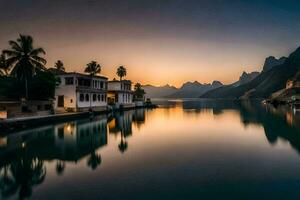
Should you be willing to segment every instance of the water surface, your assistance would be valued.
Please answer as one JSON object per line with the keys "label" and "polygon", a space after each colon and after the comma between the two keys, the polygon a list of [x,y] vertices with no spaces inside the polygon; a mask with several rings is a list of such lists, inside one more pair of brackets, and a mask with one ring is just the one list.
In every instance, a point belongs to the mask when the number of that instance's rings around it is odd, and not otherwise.
{"label": "water surface", "polygon": [[152,110],[141,110],[128,111],[108,116],[98,116],[93,119],[82,119],[65,123],[49,125],[11,134],[0,138],[0,199],[108,199],[265,199],[300,199],[300,117],[287,109],[276,109],[263,106],[258,102],[206,101],[186,100],[188,101],[159,101],[160,108]]}

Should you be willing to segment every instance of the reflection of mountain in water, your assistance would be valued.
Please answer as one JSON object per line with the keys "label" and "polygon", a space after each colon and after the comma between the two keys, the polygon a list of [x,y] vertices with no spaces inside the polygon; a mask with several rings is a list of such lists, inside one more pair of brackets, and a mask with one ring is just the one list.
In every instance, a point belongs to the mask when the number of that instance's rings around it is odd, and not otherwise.
{"label": "reflection of mountain in water", "polygon": [[[2,197],[7,197],[18,194],[20,199],[30,197],[32,192],[32,187],[40,184],[44,181],[46,174],[46,168],[43,162],[47,161],[56,160],[56,171],[58,175],[62,175],[66,169],[65,162],[76,163],[80,160],[86,158],[86,162],[87,166],[94,170],[101,164],[102,160],[101,155],[96,151],[107,144],[107,120],[106,116],[91,119],[80,120],[51,126],[43,127],[6,136],[0,139],[0,189]],[[134,123],[139,127],[145,122],[145,110],[137,110],[121,113],[117,113],[110,119],[109,126],[109,131],[116,134],[121,133],[122,137],[119,148],[122,153],[127,149],[127,144],[125,137],[132,135],[132,123]]]}
{"label": "reflection of mountain in water", "polygon": [[213,114],[219,114],[226,110],[234,110],[240,113],[240,117],[242,122],[245,126],[252,124],[260,125],[264,127],[265,133],[268,140],[270,144],[274,144],[278,139],[282,139],[288,141],[295,150],[300,153],[300,116],[293,113],[288,109],[284,108],[280,108],[276,109],[272,107],[268,107],[261,105],[261,103],[257,101],[234,101],[218,100],[216,101],[207,100],[203,101],[191,101],[183,102],[183,108],[185,112],[190,112],[191,110],[195,110],[200,113],[202,110],[209,109],[213,110]]}

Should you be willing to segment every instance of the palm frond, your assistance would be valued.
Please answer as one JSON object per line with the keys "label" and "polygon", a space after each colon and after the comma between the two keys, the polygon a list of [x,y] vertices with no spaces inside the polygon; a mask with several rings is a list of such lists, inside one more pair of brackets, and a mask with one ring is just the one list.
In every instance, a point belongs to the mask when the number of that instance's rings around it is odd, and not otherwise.
{"label": "palm frond", "polygon": [[21,54],[21,52],[19,52],[11,50],[4,50],[1,52],[5,55],[10,57],[11,56],[20,56]]}
{"label": "palm frond", "polygon": [[11,48],[15,50],[15,51],[22,52],[22,48],[21,47],[17,42],[11,40],[10,39],[9,44],[11,47]]}
{"label": "palm frond", "polygon": [[42,71],[47,69],[43,63],[42,65],[42,63],[32,59],[30,61],[32,64],[33,68],[38,68],[36,69],[42,70]]}
{"label": "palm frond", "polygon": [[9,67],[13,67],[18,61],[19,59],[20,61],[20,57],[11,57],[7,59],[6,62]]}
{"label": "palm frond", "polygon": [[46,53],[44,49],[42,48],[35,48],[37,49],[33,49],[30,53],[31,56],[36,56],[40,54],[44,54],[45,56]]}
{"label": "palm frond", "polygon": [[38,56],[31,56],[31,60],[34,60],[43,64],[44,65],[46,65],[47,61],[43,58]]}

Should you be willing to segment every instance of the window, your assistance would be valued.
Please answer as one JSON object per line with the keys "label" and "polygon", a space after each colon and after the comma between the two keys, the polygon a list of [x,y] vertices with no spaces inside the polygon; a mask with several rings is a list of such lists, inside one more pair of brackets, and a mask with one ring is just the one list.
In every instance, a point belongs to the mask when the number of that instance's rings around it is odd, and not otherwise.
{"label": "window", "polygon": [[103,103],[104,99],[104,95],[101,95],[101,100]]}
{"label": "window", "polygon": [[100,85],[101,90],[103,87],[103,82],[101,80]]}
{"label": "window", "polygon": [[65,85],[73,85],[74,83],[74,78],[72,77],[66,77],[65,80]]}
{"label": "window", "polygon": [[84,94],[80,94],[80,102],[83,102],[84,100]]}
{"label": "window", "polygon": [[70,99],[70,103],[73,103],[73,99]]}
{"label": "window", "polygon": [[125,95],[123,93],[123,103],[125,100]]}
{"label": "window", "polygon": [[85,97],[85,101],[89,101],[89,94],[86,94]]}
{"label": "window", "polygon": [[92,85],[92,83],[90,79],[84,78],[78,78],[78,85],[81,86],[91,87]]}
{"label": "window", "polygon": [[101,99],[100,94],[98,94],[98,101],[102,100]]}
{"label": "window", "polygon": [[60,95],[59,97],[58,95],[57,107],[64,107],[64,95]]}
{"label": "window", "polygon": [[96,94],[93,94],[93,100],[94,102],[98,99],[97,98]]}

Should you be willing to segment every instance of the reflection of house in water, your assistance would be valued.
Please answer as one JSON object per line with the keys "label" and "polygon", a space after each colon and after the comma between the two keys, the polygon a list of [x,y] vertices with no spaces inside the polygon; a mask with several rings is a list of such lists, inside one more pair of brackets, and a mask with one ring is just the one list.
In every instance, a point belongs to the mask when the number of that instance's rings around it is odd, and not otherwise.
{"label": "reflection of house in water", "polygon": [[139,129],[141,126],[141,125],[145,123],[145,109],[137,109],[134,111],[133,120]]}
{"label": "reflection of house in water", "polygon": [[54,157],[63,160],[77,160],[83,157],[93,150],[94,150],[102,146],[107,144],[107,122],[106,117],[102,119],[98,119],[93,121],[85,120],[87,121],[80,121],[68,123],[58,126],[56,126],[54,132],[55,136],[54,147],[57,151],[57,155]]}
{"label": "reflection of house in water", "polygon": [[126,137],[130,135],[132,135],[132,124],[134,111],[130,110],[132,111],[128,111],[120,113],[115,113],[113,119],[108,123],[109,131],[110,133],[117,134],[121,133],[122,134]]}
{"label": "reflection of house in water", "polygon": [[11,135],[1,139],[0,153],[0,157],[3,155],[8,155],[22,148],[26,148],[29,153],[39,158],[39,159],[48,160],[57,159],[67,161],[76,161],[87,155],[92,151],[102,146],[107,144],[107,121],[106,116],[100,119],[96,119],[92,121],[88,120],[83,120],[40,128],[29,131]]}
{"label": "reflection of house in water", "polygon": [[119,113],[115,113],[112,119],[108,122],[109,132],[113,134],[122,134],[126,137],[132,135],[132,124],[136,124],[138,127],[145,123],[145,109],[135,109],[137,110],[132,110],[124,112]]}
{"label": "reflection of house in water", "polygon": [[125,138],[132,135],[132,123],[136,123],[137,127],[138,127],[142,126],[140,125],[145,122],[145,110],[143,109],[139,109],[132,111],[128,111],[119,113],[115,113],[113,118],[109,121],[108,125],[109,129],[109,132],[116,135],[120,135],[121,139],[119,144],[118,147],[120,152],[123,153],[127,150],[128,146],[128,144]]}

